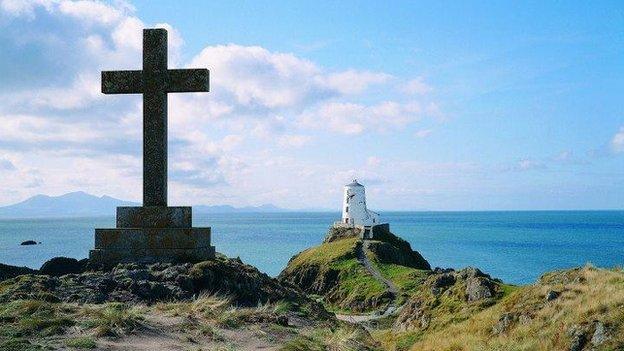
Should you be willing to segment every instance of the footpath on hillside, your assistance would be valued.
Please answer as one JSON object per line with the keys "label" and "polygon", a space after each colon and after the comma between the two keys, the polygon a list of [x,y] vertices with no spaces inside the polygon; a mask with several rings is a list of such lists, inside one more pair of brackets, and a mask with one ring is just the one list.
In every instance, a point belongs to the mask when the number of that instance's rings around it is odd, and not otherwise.
{"label": "footpath on hillside", "polygon": [[340,320],[352,323],[361,323],[382,318],[387,316],[397,311],[396,301],[399,291],[395,284],[391,281],[385,278],[377,268],[375,267],[366,254],[369,245],[369,241],[363,240],[362,245],[358,245],[357,250],[357,259],[363,266],[376,280],[385,285],[387,290],[391,293],[391,301],[390,303],[383,313],[374,312],[370,314],[362,315],[336,314],[336,317]]}

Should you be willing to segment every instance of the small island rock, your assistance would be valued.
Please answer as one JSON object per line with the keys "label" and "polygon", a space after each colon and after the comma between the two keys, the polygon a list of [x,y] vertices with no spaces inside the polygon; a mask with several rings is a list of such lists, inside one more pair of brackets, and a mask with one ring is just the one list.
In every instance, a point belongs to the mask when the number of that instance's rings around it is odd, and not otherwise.
{"label": "small island rock", "polygon": [[24,246],[31,245],[37,245],[38,243],[36,241],[32,240],[25,240],[27,241],[23,241],[20,245]]}

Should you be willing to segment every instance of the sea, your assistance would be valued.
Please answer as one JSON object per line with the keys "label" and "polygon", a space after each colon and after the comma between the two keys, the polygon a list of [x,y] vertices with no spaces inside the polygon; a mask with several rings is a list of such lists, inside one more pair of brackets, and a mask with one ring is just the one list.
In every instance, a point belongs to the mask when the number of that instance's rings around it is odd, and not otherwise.
{"label": "sea", "polygon": [[[489,274],[511,284],[531,284],[544,272],[589,264],[600,267],[613,267],[624,266],[624,211],[507,211],[503,212],[381,212],[382,219],[390,223],[391,231],[405,239],[430,262],[431,266],[447,268],[477,267]],[[218,251],[232,257],[238,257],[271,276],[277,276],[292,256],[309,247],[320,244],[330,225],[340,217],[340,213],[324,212],[280,212],[276,213],[241,213],[199,214],[194,216],[194,226],[212,226],[213,242]],[[94,243],[94,228],[114,227],[115,219],[110,217],[47,219],[18,219],[0,220],[0,263],[38,268],[48,259],[58,256],[85,258]],[[30,246],[19,245],[24,240],[35,240],[42,244]]]}

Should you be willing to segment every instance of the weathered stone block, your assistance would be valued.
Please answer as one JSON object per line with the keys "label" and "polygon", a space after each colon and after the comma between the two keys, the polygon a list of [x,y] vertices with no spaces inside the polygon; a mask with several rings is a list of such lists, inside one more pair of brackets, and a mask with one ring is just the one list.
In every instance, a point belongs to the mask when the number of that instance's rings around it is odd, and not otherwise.
{"label": "weathered stone block", "polygon": [[96,265],[110,266],[117,263],[134,262],[143,263],[166,262],[196,262],[213,259],[215,256],[215,249],[212,245],[208,247],[203,247],[184,249],[162,249],[154,248],[148,249],[144,248],[130,249],[98,249],[90,250],[90,263]]}
{"label": "weathered stone block", "polygon": [[145,206],[141,207],[117,207],[117,219],[116,224],[117,228],[192,228],[192,207]]}
{"label": "weathered stone block", "polygon": [[152,249],[156,248],[167,249],[186,249],[202,247],[209,247],[211,240],[211,232],[210,228],[118,228],[114,229],[95,229],[95,249],[127,249],[131,250],[140,249]]}

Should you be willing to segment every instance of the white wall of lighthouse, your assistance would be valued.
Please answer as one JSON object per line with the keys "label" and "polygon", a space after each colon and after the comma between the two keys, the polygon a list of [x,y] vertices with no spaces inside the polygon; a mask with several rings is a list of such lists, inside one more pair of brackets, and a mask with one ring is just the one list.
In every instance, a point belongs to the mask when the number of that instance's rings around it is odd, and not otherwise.
{"label": "white wall of lighthouse", "polygon": [[354,181],[344,186],[342,213],[342,223],[351,226],[370,226],[379,224],[379,215],[376,213],[367,209],[366,200],[365,189],[363,185],[354,180]]}

